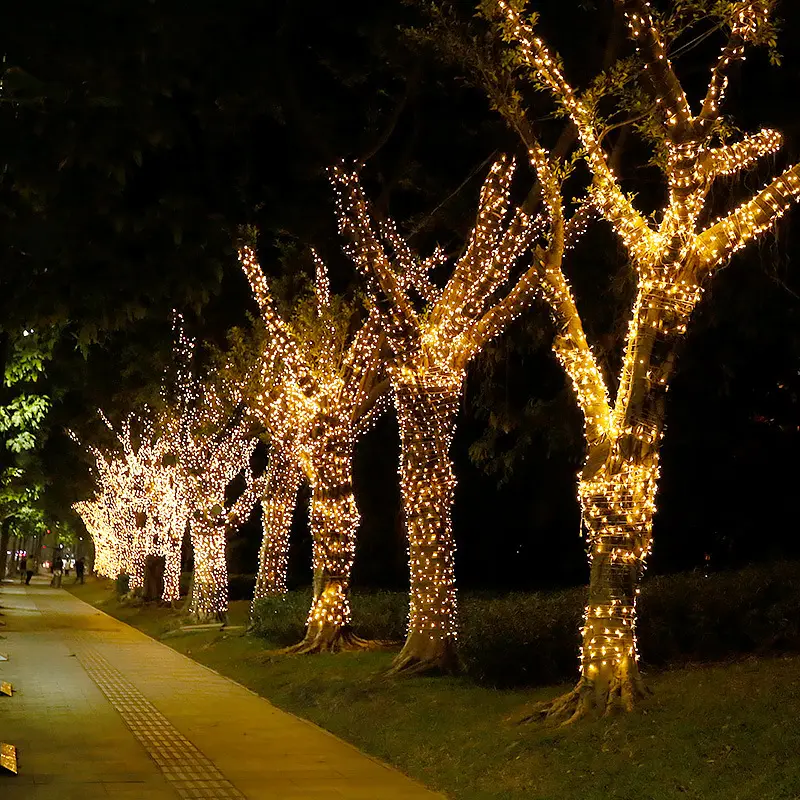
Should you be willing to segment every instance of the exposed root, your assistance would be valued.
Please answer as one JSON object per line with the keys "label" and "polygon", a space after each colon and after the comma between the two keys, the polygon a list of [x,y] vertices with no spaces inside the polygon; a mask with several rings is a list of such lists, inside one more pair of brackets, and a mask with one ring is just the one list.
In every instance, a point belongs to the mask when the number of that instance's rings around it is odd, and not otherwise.
{"label": "exposed root", "polygon": [[623,669],[616,670],[602,681],[582,677],[574,689],[550,701],[536,703],[508,718],[509,722],[520,724],[535,722],[552,722],[562,727],[571,725],[587,717],[608,716],[621,711],[633,712],[651,693],[644,683],[637,669]]}
{"label": "exposed root", "polygon": [[367,640],[356,635],[350,626],[331,627],[325,626],[313,633],[309,631],[303,641],[295,645],[273,652],[273,654],[288,655],[309,655],[323,653],[335,653],[353,651],[373,651],[390,649],[395,643],[378,640]]}
{"label": "exposed root", "polygon": [[228,615],[227,611],[211,612],[205,612],[196,611],[188,613],[188,618],[189,624],[196,624],[200,625],[218,623],[222,628],[228,624]]}
{"label": "exposed root", "polygon": [[388,671],[387,676],[447,675],[457,673],[460,667],[455,649],[452,643],[442,640],[433,640],[411,635]]}

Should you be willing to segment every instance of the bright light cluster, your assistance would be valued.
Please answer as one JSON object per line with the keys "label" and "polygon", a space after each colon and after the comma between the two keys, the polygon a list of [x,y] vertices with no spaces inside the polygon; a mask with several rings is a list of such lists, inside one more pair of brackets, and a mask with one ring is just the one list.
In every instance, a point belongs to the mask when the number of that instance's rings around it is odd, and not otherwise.
{"label": "bright light cluster", "polygon": [[[241,406],[231,408],[221,397],[215,386],[194,376],[192,366],[195,342],[187,337],[178,316],[176,346],[174,352],[177,374],[173,403],[167,408],[160,425],[162,446],[176,469],[185,511],[184,528],[188,522],[194,556],[194,570],[189,612],[198,621],[225,620],[228,606],[228,582],[225,543],[228,530],[244,522],[263,493],[263,478],[253,476],[249,463],[258,440],[250,434],[251,423]],[[245,475],[246,489],[230,509],[226,509],[226,488],[240,473]]]}
{"label": "bright light cluster", "polygon": [[92,447],[87,449],[94,456],[99,492],[93,500],[78,503],[73,507],[83,520],[95,545],[95,570],[100,574],[115,578],[121,573],[129,575],[129,589],[134,592],[141,590],[144,584],[146,558],[151,555],[164,558],[165,567],[162,599],[167,602],[179,599],[180,551],[185,521],[185,510],[175,468],[164,464],[164,442],[154,435],[150,419],[130,415],[116,431],[101,411],[101,417],[117,438],[118,448],[108,453]]}
{"label": "bright light cluster", "polygon": [[680,341],[707,278],[736,252],[775,223],[800,194],[800,165],[795,165],[729,214],[701,228],[700,219],[715,178],[738,174],[781,147],[782,136],[769,128],[731,144],[714,143],[730,65],[743,58],[745,45],[769,19],[773,2],[736,3],[730,37],[715,64],[700,113],[695,116],[666,53],[665,45],[645,0],[616,0],[625,12],[630,35],[644,61],[649,88],[663,117],[663,143],[667,156],[663,172],[670,193],[658,223],[651,226],[623,192],[603,150],[594,111],[571,87],[555,58],[516,9],[504,0],[495,0],[504,18],[505,32],[526,65],[562,105],[576,127],[593,178],[591,201],[618,233],[638,274],[638,290],[630,322],[614,406],[594,356],[586,341],[581,320],[559,263],[547,272],[542,288],[559,330],[554,343],[555,352],[571,380],[586,423],[587,457],[578,487],[588,541],[592,575],[583,631],[582,672],[589,678],[605,667],[626,671],[636,659],[635,620],[636,588],[652,545],[652,525],[658,476],[658,450],[664,427],[664,398]]}
{"label": "bright light cluster", "polygon": [[[243,414],[225,407],[213,386],[204,385],[192,376],[191,360],[194,347],[179,324],[174,355],[177,377],[172,400],[158,421],[157,431],[151,417],[129,416],[117,432],[105,416],[101,416],[118,440],[118,449],[107,454],[94,447],[87,448],[95,458],[99,493],[95,498],[75,505],[95,543],[95,571],[111,578],[127,573],[131,592],[143,589],[147,556],[163,556],[165,563],[163,601],[178,601],[182,542],[188,525],[191,534],[195,566],[190,611],[197,619],[223,619],[227,608],[227,574],[225,556],[225,538],[227,529],[244,521],[263,492],[263,479],[256,479],[248,466],[256,441]],[[230,509],[225,509],[225,488],[240,472],[245,474],[246,489]]]}
{"label": "bright light cluster", "polygon": [[538,263],[506,287],[516,262],[542,230],[540,223],[517,208],[510,214],[509,192],[514,170],[513,162],[501,158],[491,169],[482,189],[477,220],[467,247],[442,290],[427,277],[431,268],[445,263],[439,250],[429,259],[418,258],[400,236],[392,220],[375,225],[357,175],[338,167],[332,171],[341,234],[348,240],[347,252],[369,284],[375,307],[380,308],[391,354],[387,367],[392,383],[401,436],[400,474],[410,570],[409,635],[395,668],[427,661],[446,661],[457,636],[456,593],[451,515],[456,479],[449,452],[456,426],[460,398],[469,361],[532,302],[542,269]]}
{"label": "bright light cluster", "polygon": [[301,476],[305,477],[312,490],[309,517],[313,540],[314,598],[309,614],[306,642],[313,647],[331,648],[351,620],[349,585],[360,518],[352,488],[353,446],[386,406],[380,400],[382,373],[380,353],[383,338],[378,315],[372,310],[353,337],[339,331],[348,321],[335,318],[325,265],[315,254],[317,327],[302,329],[281,318],[274,308],[266,279],[250,246],[241,247],[240,261],[256,299],[267,334],[260,358],[260,391],[249,402],[252,416],[265,427],[272,447],[268,483],[270,490],[264,505],[264,532],[254,599],[284,591],[289,528]]}

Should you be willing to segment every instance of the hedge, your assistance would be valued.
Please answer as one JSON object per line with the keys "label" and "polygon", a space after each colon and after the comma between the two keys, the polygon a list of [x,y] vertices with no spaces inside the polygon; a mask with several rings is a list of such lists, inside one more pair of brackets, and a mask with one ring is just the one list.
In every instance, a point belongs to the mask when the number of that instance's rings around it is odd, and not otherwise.
{"label": "hedge", "polygon": [[[800,652],[800,563],[777,563],[710,575],[694,573],[645,579],[640,597],[638,638],[643,668],[693,661],[712,661],[754,653]],[[519,592],[496,595],[461,592],[459,615],[459,652],[464,672],[476,682],[500,688],[558,682],[576,675],[579,632],[586,596],[585,587],[555,592]],[[354,628],[359,635],[369,638],[403,640],[408,596],[397,592],[356,592],[352,599]],[[267,638],[272,646],[283,646],[301,640],[310,601],[309,591],[294,591],[281,598],[260,599],[256,604],[252,632]]]}

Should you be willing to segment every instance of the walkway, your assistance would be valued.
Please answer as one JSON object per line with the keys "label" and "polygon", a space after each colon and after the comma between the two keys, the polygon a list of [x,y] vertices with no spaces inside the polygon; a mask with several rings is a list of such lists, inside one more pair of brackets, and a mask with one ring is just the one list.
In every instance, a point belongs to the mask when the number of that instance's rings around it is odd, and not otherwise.
{"label": "walkway", "polygon": [[165,800],[211,798],[310,800],[317,798],[361,800],[433,800],[440,797],[312,724],[281,711],[242,687],[101,612],[63,590],[50,589],[42,578],[36,585],[2,584],[0,594],[6,626],[0,628],[0,653],[8,654],[9,662],[0,662],[0,679],[14,684],[14,697],[0,697],[0,740],[18,746],[19,775],[0,774],[0,799],[5,800],[89,800],[112,797],[121,800]]}

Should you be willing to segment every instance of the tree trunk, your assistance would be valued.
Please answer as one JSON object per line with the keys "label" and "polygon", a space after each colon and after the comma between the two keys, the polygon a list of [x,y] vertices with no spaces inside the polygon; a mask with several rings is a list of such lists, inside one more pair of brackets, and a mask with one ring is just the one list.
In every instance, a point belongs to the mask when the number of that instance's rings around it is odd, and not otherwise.
{"label": "tree trunk", "polygon": [[181,552],[181,538],[167,532],[163,553],[165,560],[163,592],[162,599],[165,603],[170,603],[180,600]]}
{"label": "tree trunk", "polygon": [[303,641],[284,652],[305,654],[367,648],[371,645],[353,634],[349,599],[350,575],[354,558],[356,534],[360,519],[352,487],[353,436],[350,427],[331,417],[320,419],[310,452],[313,470],[312,493],[309,518],[314,544],[314,597],[308,618],[306,634]]}
{"label": "tree trunk", "polygon": [[203,623],[218,621],[223,623],[227,622],[228,599],[228,581],[225,548],[225,529],[207,525],[195,520],[191,525],[192,541],[194,556],[194,570],[191,596],[188,613],[194,622]]}
{"label": "tree trunk", "polygon": [[260,598],[285,594],[287,590],[286,581],[290,533],[293,513],[295,508],[302,475],[298,465],[287,454],[275,449],[270,456],[265,497],[262,500],[262,541],[259,554],[259,561],[253,600],[251,606],[251,619],[255,608],[255,603]]}
{"label": "tree trunk", "polygon": [[630,711],[648,692],[639,673],[635,631],[638,588],[652,544],[652,527],[658,478],[659,448],[664,426],[666,390],[675,364],[678,347],[694,304],[676,298],[655,283],[637,297],[614,415],[616,440],[603,442],[589,449],[579,490],[583,522],[586,531],[590,566],[589,598],[582,630],[581,675],[576,689],[552,702],[537,705],[521,719],[552,718],[568,724],[592,713],[608,714],[618,709]]}
{"label": "tree trunk", "polygon": [[391,672],[453,671],[457,664],[456,651],[457,619],[454,559],[455,546],[452,533],[451,512],[456,482],[449,451],[456,424],[461,381],[429,371],[411,378],[399,377],[393,382],[401,436],[401,486],[409,555],[410,585],[408,633],[404,646],[392,665]]}

